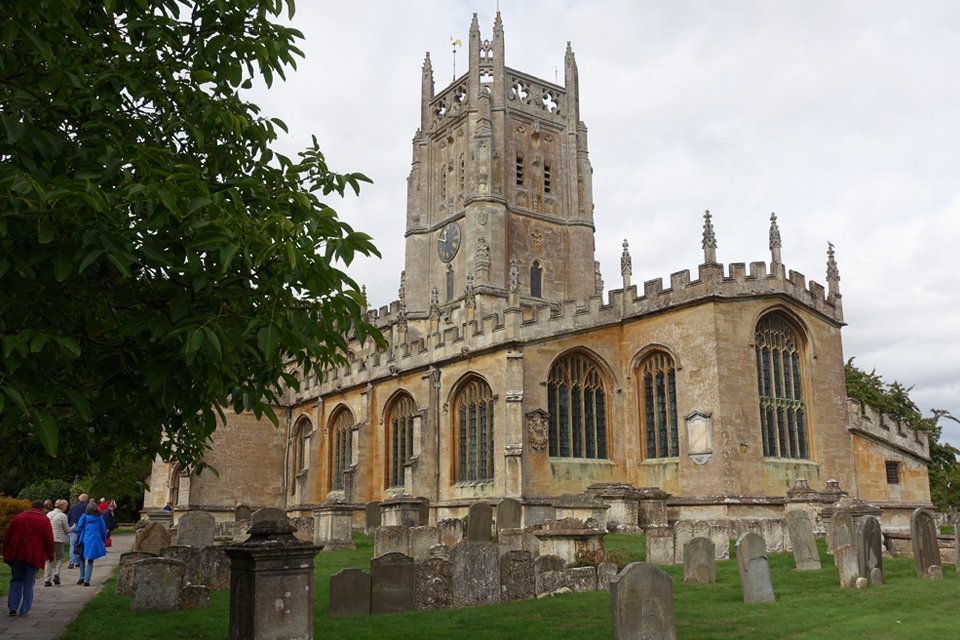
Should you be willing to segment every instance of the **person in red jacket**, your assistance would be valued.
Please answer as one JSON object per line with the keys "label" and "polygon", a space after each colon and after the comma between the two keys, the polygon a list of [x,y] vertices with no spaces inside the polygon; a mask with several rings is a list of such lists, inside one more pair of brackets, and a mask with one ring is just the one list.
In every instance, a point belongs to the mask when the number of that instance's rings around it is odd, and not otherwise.
{"label": "person in red jacket", "polygon": [[42,509],[43,505],[42,501],[34,501],[29,510],[17,515],[10,521],[3,537],[3,559],[11,568],[11,576],[8,597],[8,610],[10,616],[26,616],[32,608],[33,590],[37,571],[45,566],[45,562],[54,560],[54,542],[52,525]]}

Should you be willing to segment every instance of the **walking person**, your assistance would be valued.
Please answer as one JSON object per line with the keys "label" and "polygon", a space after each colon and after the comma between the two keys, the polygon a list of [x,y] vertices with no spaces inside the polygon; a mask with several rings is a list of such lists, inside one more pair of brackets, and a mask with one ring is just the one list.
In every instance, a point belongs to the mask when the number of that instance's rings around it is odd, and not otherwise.
{"label": "walking person", "polygon": [[68,568],[71,569],[80,565],[80,560],[75,551],[75,547],[77,540],[77,535],[75,529],[81,516],[83,515],[89,499],[88,495],[84,493],[79,495],[78,502],[71,506],[67,513],[68,521],[71,531],[69,537],[70,546],[69,553],[69,563]]}
{"label": "walking person", "polygon": [[80,559],[80,577],[77,583],[86,586],[90,586],[94,561],[106,555],[105,542],[107,535],[107,530],[99,510],[95,502],[89,501],[83,515],[80,519],[76,528],[78,536],[78,541],[83,547]]}
{"label": "walking person", "polygon": [[44,586],[61,585],[60,574],[63,563],[64,547],[69,542],[70,530],[67,516],[65,512],[68,508],[67,500],[59,499],[52,510],[46,513],[52,527],[54,542],[54,560],[46,562],[44,569]]}
{"label": "walking person", "polygon": [[54,558],[54,541],[51,523],[42,510],[43,505],[42,501],[33,501],[30,509],[11,518],[3,537],[3,559],[11,568],[11,576],[7,602],[9,616],[27,616],[32,606],[34,585],[37,571],[44,567],[45,562]]}

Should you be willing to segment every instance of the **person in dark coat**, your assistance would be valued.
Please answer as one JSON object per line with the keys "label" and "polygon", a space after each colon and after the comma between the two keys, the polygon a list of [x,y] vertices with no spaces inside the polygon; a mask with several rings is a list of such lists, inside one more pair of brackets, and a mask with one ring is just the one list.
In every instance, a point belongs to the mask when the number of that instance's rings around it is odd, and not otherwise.
{"label": "person in dark coat", "polygon": [[107,537],[107,530],[103,519],[95,502],[89,501],[83,516],[80,519],[77,526],[78,541],[82,543],[83,549],[80,567],[80,578],[77,583],[86,586],[90,586],[94,561],[106,555],[105,541]]}
{"label": "person in dark coat", "polygon": [[81,516],[83,515],[89,499],[87,494],[83,493],[78,498],[78,502],[71,506],[67,513],[68,520],[68,524],[71,528],[69,536],[70,545],[69,554],[69,563],[68,568],[72,569],[79,566],[81,561],[75,551],[75,547],[77,540],[76,527]]}
{"label": "person in dark coat", "polygon": [[29,510],[13,517],[3,535],[3,559],[11,568],[11,576],[8,597],[8,610],[10,616],[27,616],[32,606],[34,586],[38,570],[43,568],[46,562],[54,559],[54,542],[53,531],[50,520],[43,511],[43,501],[33,501]]}

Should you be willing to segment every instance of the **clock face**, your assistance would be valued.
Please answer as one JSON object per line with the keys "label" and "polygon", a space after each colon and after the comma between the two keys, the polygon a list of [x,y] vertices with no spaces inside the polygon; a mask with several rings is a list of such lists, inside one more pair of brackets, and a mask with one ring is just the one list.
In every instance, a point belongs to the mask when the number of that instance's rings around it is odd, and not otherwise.
{"label": "clock face", "polygon": [[450,222],[441,228],[438,240],[438,255],[441,261],[445,263],[450,262],[455,256],[460,248],[461,240],[461,231],[458,222]]}

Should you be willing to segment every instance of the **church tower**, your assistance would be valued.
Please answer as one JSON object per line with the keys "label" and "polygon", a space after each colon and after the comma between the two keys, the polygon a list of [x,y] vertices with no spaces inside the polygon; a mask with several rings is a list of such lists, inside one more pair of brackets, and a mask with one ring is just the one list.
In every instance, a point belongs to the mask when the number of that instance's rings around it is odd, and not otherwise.
{"label": "church tower", "polygon": [[478,315],[507,306],[545,304],[574,299],[583,300],[598,293],[594,248],[592,169],[588,158],[587,129],[579,119],[578,74],[573,52],[568,42],[564,63],[564,87],[504,66],[504,28],[497,12],[492,39],[482,41],[476,13],[469,32],[469,70],[436,94],[429,53],[423,63],[421,123],[413,141],[413,160],[408,182],[405,271],[405,309],[409,318],[425,317],[433,308],[475,303]]}

